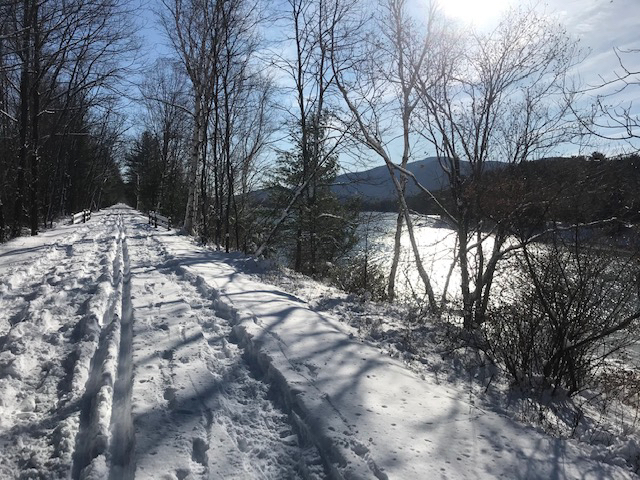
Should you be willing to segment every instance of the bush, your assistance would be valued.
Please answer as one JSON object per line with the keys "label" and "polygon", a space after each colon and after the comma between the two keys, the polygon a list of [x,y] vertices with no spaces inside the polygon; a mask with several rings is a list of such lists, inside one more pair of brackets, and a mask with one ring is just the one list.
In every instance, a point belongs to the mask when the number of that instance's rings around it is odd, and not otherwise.
{"label": "bush", "polygon": [[640,309],[636,279],[638,272],[637,257],[628,253],[589,247],[579,242],[577,232],[572,239],[556,234],[549,244],[528,246],[520,253],[512,266],[513,271],[506,289],[512,294],[491,308],[488,321],[483,327],[484,349],[496,360],[501,363],[517,384],[537,388],[563,388],[571,395],[590,385],[607,358],[637,340]]}
{"label": "bush", "polygon": [[330,272],[330,277],[332,284],[349,293],[365,296],[373,300],[380,301],[386,300],[387,296],[385,276],[382,269],[379,265],[371,263],[363,253],[339,265],[334,265]]}

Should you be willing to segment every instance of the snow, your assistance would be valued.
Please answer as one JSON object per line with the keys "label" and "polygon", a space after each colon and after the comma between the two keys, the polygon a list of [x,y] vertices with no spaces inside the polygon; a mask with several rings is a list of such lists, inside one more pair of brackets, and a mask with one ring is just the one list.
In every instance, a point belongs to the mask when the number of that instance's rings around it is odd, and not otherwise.
{"label": "snow", "polygon": [[327,478],[637,478],[620,459],[640,450],[634,438],[617,444],[630,452],[612,456],[604,447],[550,436],[476,400],[463,385],[441,381],[437,375],[420,373],[359,336],[359,330],[312,306],[332,303],[327,298],[312,305],[253,275],[260,267],[250,258],[212,251],[177,233],[149,227],[146,218],[122,204],[95,214],[87,224],[61,225],[34,238],[17,238],[0,248],[0,478],[166,479]]}

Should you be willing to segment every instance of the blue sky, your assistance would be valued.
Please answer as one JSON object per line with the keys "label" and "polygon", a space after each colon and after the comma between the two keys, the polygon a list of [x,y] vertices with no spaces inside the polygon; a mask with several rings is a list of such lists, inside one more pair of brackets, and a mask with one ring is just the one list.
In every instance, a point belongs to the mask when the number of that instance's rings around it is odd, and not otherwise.
{"label": "blue sky", "polygon": [[[594,87],[612,79],[623,72],[614,49],[620,51],[626,67],[633,71],[640,71],[640,0],[547,0],[534,3],[534,8],[558,20],[578,42],[586,57],[576,71],[580,84],[585,88]],[[471,25],[480,30],[490,28],[506,8],[531,6],[532,2],[517,0],[442,0],[442,9],[453,21]],[[149,60],[170,50],[163,44],[167,42],[157,23],[153,10],[163,7],[160,0],[140,0],[144,2],[139,20],[142,26],[139,32],[145,43]],[[580,151],[578,146],[568,146],[562,153],[589,153],[596,149],[612,154],[630,150],[629,146],[621,142],[613,143],[595,141]],[[608,99],[609,103],[625,105],[640,97],[640,78],[637,85],[632,85],[619,94]],[[600,90],[588,93],[583,101],[585,107],[592,101],[589,95],[604,92]],[[640,115],[640,100],[631,111]],[[635,48],[638,53],[624,53]],[[419,4],[422,0],[415,0]]]}

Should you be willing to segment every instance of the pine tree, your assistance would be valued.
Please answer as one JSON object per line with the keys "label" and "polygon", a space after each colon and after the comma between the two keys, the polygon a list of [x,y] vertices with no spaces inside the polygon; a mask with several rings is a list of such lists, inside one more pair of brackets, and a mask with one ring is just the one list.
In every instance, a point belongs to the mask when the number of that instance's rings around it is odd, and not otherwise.
{"label": "pine tree", "polygon": [[296,195],[296,199],[290,209],[286,220],[280,229],[279,236],[295,271],[316,276],[325,275],[331,263],[345,253],[354,245],[357,211],[340,202],[331,189],[338,172],[338,159],[336,154],[330,151],[326,128],[321,125],[322,117],[312,116],[312,120],[307,123],[309,131],[300,137],[306,141],[298,140],[293,150],[281,153],[278,158],[276,171],[271,184],[271,201],[279,211],[288,206]]}
{"label": "pine tree", "polygon": [[162,172],[160,158],[160,149],[158,141],[150,132],[144,131],[136,141],[131,151],[126,158],[128,186],[135,208],[139,210],[155,210],[159,208],[160,196],[159,197]]}

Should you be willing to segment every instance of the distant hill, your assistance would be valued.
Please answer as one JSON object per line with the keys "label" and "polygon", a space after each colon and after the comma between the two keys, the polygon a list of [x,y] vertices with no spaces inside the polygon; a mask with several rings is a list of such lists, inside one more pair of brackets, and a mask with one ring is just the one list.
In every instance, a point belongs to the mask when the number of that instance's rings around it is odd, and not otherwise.
{"label": "distant hill", "polygon": [[[333,192],[340,198],[359,198],[366,204],[385,202],[391,202],[395,205],[396,194],[394,185],[391,179],[386,164],[368,170],[343,174],[338,176],[332,188]],[[442,190],[448,186],[448,180],[437,157],[429,157],[425,159],[409,163],[406,169],[414,174],[419,182],[431,191]],[[418,195],[420,191],[413,180],[409,179],[407,185],[406,197],[412,197]],[[268,188],[252,192],[254,197],[258,201],[265,201],[268,196]],[[488,162],[488,166],[503,165],[497,162]],[[469,170],[468,163],[463,166],[463,171]]]}
{"label": "distant hill", "polygon": [[[377,200],[375,201],[394,199],[396,194],[395,189],[386,165],[382,165],[365,171],[343,174],[337,177],[332,190],[340,197],[361,197],[364,201]],[[420,183],[430,190],[439,190],[446,186],[447,180],[437,157],[430,157],[423,160],[409,163],[406,169],[414,174]],[[407,185],[407,196],[415,195],[420,192],[411,178]]]}
{"label": "distant hill", "polygon": [[[332,190],[341,198],[358,197],[365,202],[394,200],[396,195],[395,188],[386,165],[382,165],[365,171],[343,174],[337,177]],[[434,192],[448,187],[448,179],[437,157],[429,157],[423,160],[408,163],[407,170],[414,174],[417,180],[426,188]],[[421,193],[413,179],[409,179],[407,184],[406,197],[412,197]],[[489,170],[505,164],[497,162],[485,162]],[[466,173],[469,169],[469,164],[463,161],[462,170]]]}

